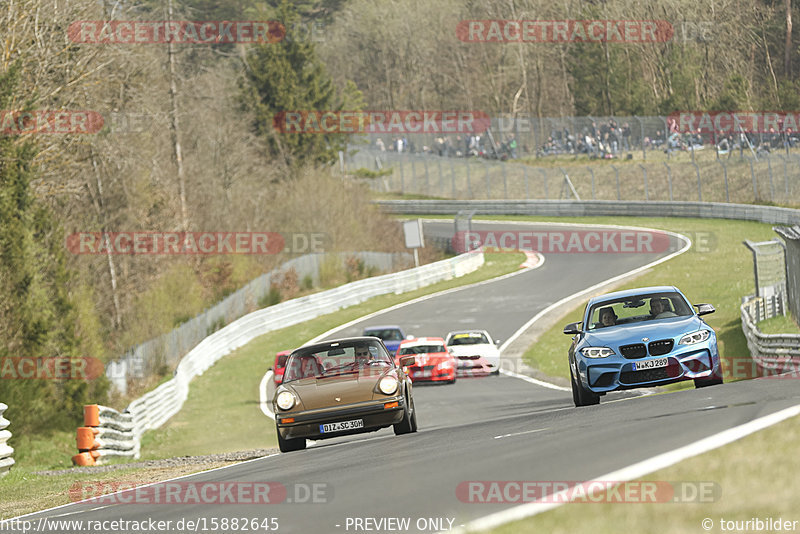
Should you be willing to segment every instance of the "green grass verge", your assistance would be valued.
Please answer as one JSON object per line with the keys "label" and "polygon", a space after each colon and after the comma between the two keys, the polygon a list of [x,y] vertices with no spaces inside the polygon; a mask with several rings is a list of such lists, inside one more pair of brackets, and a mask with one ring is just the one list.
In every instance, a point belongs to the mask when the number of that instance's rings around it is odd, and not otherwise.
{"label": "green grass verge", "polygon": [[[775,237],[770,225],[745,221],[624,217],[542,218],[523,217],[490,217],[496,219],[627,225],[674,231],[689,236],[694,244],[689,251],[655,267],[622,285],[619,289],[656,285],[676,285],[694,302],[710,302],[716,307],[716,313],[706,316],[707,322],[716,330],[721,355],[725,359],[751,358],[742,332],[739,311],[741,297],[754,293],[754,279],[751,254],[742,244],[742,239],[765,240]],[[582,320],[584,301],[580,305],[564,313],[556,325],[548,330],[526,352],[523,358],[526,363],[548,375],[569,378],[566,354],[571,339],[562,333],[564,324]],[[687,387],[684,383],[672,387]]]}
{"label": "green grass verge", "polygon": [[[272,364],[277,351],[297,347],[314,337],[334,327],[375,311],[428,294],[489,279],[516,271],[525,258],[523,254],[486,254],[486,264],[474,273],[399,295],[392,294],[376,297],[358,305],[262,336],[219,361],[201,376],[192,381],[187,401],[181,411],[162,427],[145,434],[142,441],[142,459],[155,459],[179,456],[208,454],[273,447],[277,444],[274,426],[260,411],[258,386],[262,376]],[[17,463],[6,477],[0,479],[0,519],[70,502],[70,488],[83,481],[123,480],[145,482],[209,468],[205,465],[189,466],[180,471],[166,469],[140,468],[122,469],[102,474],[87,474],[77,468],[63,475],[38,475],[36,471],[71,467],[71,456],[76,453],[74,433],[60,432],[48,436],[31,438],[19,436],[15,443]],[[248,432],[242,431],[243,423]],[[120,460],[111,463],[126,463]]]}
{"label": "green grass verge", "polygon": [[[486,254],[486,263],[481,269],[460,278],[438,283],[415,291],[398,295],[393,294],[376,297],[364,303],[303,323],[261,336],[223,359],[192,382],[188,399],[181,411],[162,427],[146,434],[142,443],[143,458],[159,458],[190,454],[195,455],[277,446],[275,427],[259,410],[259,381],[273,362],[276,352],[297,347],[323,332],[362,316],[405,301],[442,290],[488,279],[517,270],[525,257],[521,254]],[[247,432],[242,432],[242,421],[250,421]]]}
{"label": "green grass verge", "polygon": [[800,328],[790,315],[778,316],[759,322],[757,326],[762,333],[769,334],[800,334]]}
{"label": "green grass verge", "polygon": [[[794,453],[800,436],[800,417],[795,417],[723,447],[686,460],[678,464],[653,473],[641,480],[674,482],[685,481],[714,483],[716,487],[714,502],[666,503],[571,503],[527,519],[509,523],[491,531],[496,534],[548,533],[553,534],[590,532],[594,534],[615,533],[622,531],[644,533],[682,533],[721,532],[725,530],[746,531],[720,527],[720,521],[746,521],[755,518],[769,518],[799,521],[795,525],[800,525],[800,479],[796,476],[800,469],[800,456]],[[703,530],[702,521],[707,518],[713,521],[710,530]],[[746,530],[752,532],[758,531],[752,527]]]}

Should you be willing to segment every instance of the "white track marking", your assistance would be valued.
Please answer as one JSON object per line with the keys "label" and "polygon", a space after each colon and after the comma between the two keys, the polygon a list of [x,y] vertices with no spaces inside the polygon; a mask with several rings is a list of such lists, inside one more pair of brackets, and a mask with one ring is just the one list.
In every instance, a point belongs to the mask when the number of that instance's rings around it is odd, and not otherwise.
{"label": "white track marking", "polygon": [[541,428],[543,429],[538,429],[532,430],[513,433],[495,436],[494,435],[494,439],[500,439],[504,438],[517,436],[521,435],[525,435],[533,433],[539,432],[549,429],[547,428]]}
{"label": "white track marking", "polygon": [[[640,478],[654,472],[676,464],[684,460],[726,445],[758,431],[800,414],[800,404],[751,421],[689,444],[588,481],[586,483],[609,481],[624,482]],[[455,529],[449,532],[459,534],[492,529],[510,522],[527,518],[568,503],[569,489],[553,495],[546,503],[533,502],[515,506],[506,510],[488,515],[467,523],[463,529]]]}

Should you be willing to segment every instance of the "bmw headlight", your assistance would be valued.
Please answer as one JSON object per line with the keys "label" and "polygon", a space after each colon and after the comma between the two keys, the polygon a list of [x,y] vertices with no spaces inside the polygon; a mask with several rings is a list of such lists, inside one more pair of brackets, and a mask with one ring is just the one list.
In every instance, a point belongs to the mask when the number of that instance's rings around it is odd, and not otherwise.
{"label": "bmw headlight", "polygon": [[398,388],[399,382],[395,377],[391,376],[385,376],[380,379],[379,386],[380,391],[386,395],[390,395],[396,392]]}
{"label": "bmw headlight", "polygon": [[700,330],[684,335],[679,342],[680,345],[690,345],[700,343],[707,340],[710,336],[711,332],[708,330]]}
{"label": "bmw headlight", "polygon": [[607,347],[586,347],[581,349],[581,353],[588,358],[605,358],[614,355],[615,353],[613,350]]}
{"label": "bmw headlight", "polygon": [[289,391],[283,391],[278,394],[276,401],[278,407],[284,410],[288,410],[292,408],[295,404],[296,400],[295,396]]}

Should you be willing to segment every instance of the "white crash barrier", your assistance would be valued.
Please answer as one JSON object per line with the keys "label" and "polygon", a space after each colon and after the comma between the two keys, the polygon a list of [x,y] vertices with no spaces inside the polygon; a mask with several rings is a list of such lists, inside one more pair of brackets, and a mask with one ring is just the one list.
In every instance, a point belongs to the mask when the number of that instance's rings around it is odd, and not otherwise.
{"label": "white crash barrier", "polygon": [[112,408],[99,405],[85,405],[84,410],[84,426],[78,428],[76,440],[79,453],[72,458],[73,464],[78,465],[98,465],[113,457],[126,457],[139,458],[140,450],[139,440],[134,431],[133,418],[131,414],[118,412]]}
{"label": "white crash barrier", "polygon": [[0,402],[0,477],[6,475],[9,471],[11,467],[15,462],[12,456],[15,450],[7,444],[8,440],[12,437],[12,433],[7,430],[10,423],[3,415],[8,408],[6,404]]}
{"label": "white crash barrier", "polygon": [[761,370],[767,373],[796,372],[800,371],[800,334],[763,334],[756,325],[756,318],[760,316],[758,306],[764,306],[762,298],[752,297],[740,307],[742,327],[752,359]]}
{"label": "white crash barrier", "polygon": [[[141,437],[144,432],[161,426],[181,409],[188,395],[190,381],[203,373],[221,358],[258,337],[271,331],[288,327],[362,302],[376,296],[393,293],[398,294],[414,290],[437,282],[459,277],[476,270],[484,263],[483,253],[471,252],[452,258],[400,272],[355,281],[333,289],[287,301],[250,313],[208,336],[180,360],[172,379],[132,402],[122,414],[106,407],[98,407],[97,419],[84,419],[85,426],[79,429],[79,454],[72,458],[75,465],[94,465],[104,457],[117,456],[138,457]],[[87,406],[84,411],[95,409]]]}

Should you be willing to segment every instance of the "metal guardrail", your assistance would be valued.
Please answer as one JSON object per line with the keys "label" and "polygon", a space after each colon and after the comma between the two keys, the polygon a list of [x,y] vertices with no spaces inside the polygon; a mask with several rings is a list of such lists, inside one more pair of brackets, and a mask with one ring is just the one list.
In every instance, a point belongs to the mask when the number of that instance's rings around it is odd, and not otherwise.
{"label": "metal guardrail", "polygon": [[[204,372],[221,358],[257,337],[274,330],[288,327],[362,302],[375,296],[392,293],[398,294],[415,290],[439,281],[460,277],[479,268],[484,262],[483,253],[470,253],[400,272],[360,280],[329,290],[287,301],[248,314],[205,338],[180,360],[172,379],[130,403],[124,413],[117,416],[107,411],[103,412],[109,417],[125,417],[125,430],[111,429],[120,432],[125,436],[115,436],[114,441],[127,443],[133,441],[138,455],[140,438],[145,431],[158,428],[181,409],[188,395],[190,380]],[[106,451],[118,451],[96,454],[102,447],[97,434],[88,431],[79,445],[91,446],[72,459],[80,465],[93,465],[99,457],[117,454],[121,450],[105,446]],[[99,448],[94,448],[95,441]]]}
{"label": "metal guardrail", "polygon": [[387,212],[412,215],[435,214],[452,215],[461,210],[474,210],[476,215],[523,215],[569,217],[588,216],[646,216],[735,219],[787,225],[800,224],[800,210],[780,207],[739,204],[704,202],[634,201],[516,200],[383,200],[375,202]]}
{"label": "metal guardrail", "polygon": [[7,410],[8,406],[4,403],[0,403],[0,477],[6,475],[15,461],[12,457],[14,449],[7,444],[8,440],[12,437],[12,433],[6,429],[10,423],[8,420],[3,417],[3,413]]}
{"label": "metal guardrail", "polygon": [[106,365],[106,375],[117,390],[124,394],[127,390],[128,380],[145,379],[163,365],[172,366],[177,362],[221,324],[227,324],[255,310],[259,301],[270,292],[272,284],[279,281],[290,270],[294,270],[300,280],[310,275],[315,284],[319,282],[321,265],[333,259],[343,265],[346,259],[352,257],[364,262],[366,266],[376,268],[385,272],[407,267],[414,263],[409,253],[352,252],[332,254],[308,254],[289,260],[273,270],[258,277],[200,314],[190,319],[173,330],[129,349],[118,359]]}
{"label": "metal guardrail", "polygon": [[742,327],[752,359],[762,370],[770,372],[795,371],[800,367],[800,334],[764,334],[758,329],[757,324],[758,318],[770,315],[764,299],[757,297],[745,297],[746,301],[741,305],[741,315]]}

